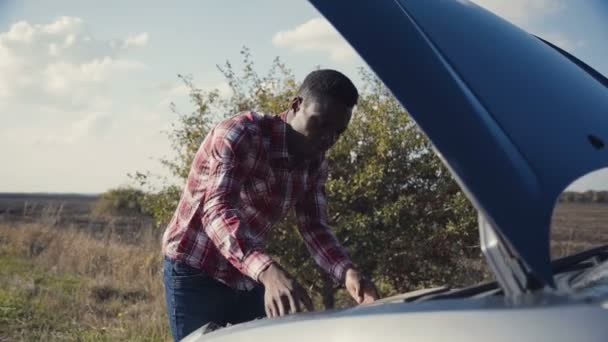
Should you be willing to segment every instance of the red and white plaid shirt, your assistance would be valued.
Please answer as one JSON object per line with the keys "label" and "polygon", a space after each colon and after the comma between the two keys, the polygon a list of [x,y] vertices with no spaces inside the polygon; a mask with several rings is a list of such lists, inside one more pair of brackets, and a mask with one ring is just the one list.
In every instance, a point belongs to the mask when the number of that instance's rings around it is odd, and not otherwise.
{"label": "red and white plaid shirt", "polygon": [[352,264],[345,250],[339,243],[327,224],[326,199],[324,187],[328,169],[324,156],[292,168],[287,148],[285,115],[263,115],[253,112],[244,112],[222,122],[210,131],[196,154],[182,195],[176,211],[163,236],[163,253],[170,258],[179,260],[204,271],[216,279],[236,289],[247,290],[254,287],[259,275],[273,260],[264,252],[264,241],[272,226],[286,215],[289,209],[295,205],[298,228],[309,251],[317,264],[337,281],[342,281],[345,272]]}

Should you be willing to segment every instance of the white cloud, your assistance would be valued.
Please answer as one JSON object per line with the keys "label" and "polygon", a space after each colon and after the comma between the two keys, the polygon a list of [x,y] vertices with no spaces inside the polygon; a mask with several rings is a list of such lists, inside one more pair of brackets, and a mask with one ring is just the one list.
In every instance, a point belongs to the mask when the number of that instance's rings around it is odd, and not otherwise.
{"label": "white cloud", "polygon": [[[188,106],[188,98],[190,91],[187,85],[180,81],[177,81],[173,83],[167,83],[158,85],[154,88],[158,89],[161,93],[160,98],[161,98],[156,107],[160,110],[166,110],[172,102],[180,107],[184,107]],[[222,80],[221,82],[204,85],[199,88],[205,92],[217,91],[220,97],[221,98],[226,99],[232,96],[233,92],[228,83]]]}
{"label": "white cloud", "polygon": [[45,33],[53,35],[69,35],[82,30],[83,24],[83,20],[79,18],[63,16],[57,19],[52,23],[47,25],[43,25],[42,28]]}
{"label": "white cloud", "polygon": [[562,30],[547,30],[543,24],[550,17],[564,12],[568,10],[568,3],[563,0],[511,0],[507,1],[501,0],[470,0],[473,2],[489,10],[528,31],[541,37],[549,41],[567,51],[574,52],[585,45],[585,41],[569,37],[567,33]]}
{"label": "white cloud", "polygon": [[57,132],[40,132],[37,139],[33,142],[36,144],[48,145],[49,144],[73,144],[89,137],[104,137],[107,132],[111,129],[112,117],[106,113],[93,113],[69,125],[68,127],[62,128]]}
{"label": "white cloud", "polygon": [[123,47],[127,48],[130,47],[142,47],[148,44],[149,37],[147,33],[141,33],[141,34],[129,36],[125,41],[123,45]]}
{"label": "white cloud", "polygon": [[76,86],[83,84],[92,84],[106,81],[110,77],[119,72],[127,72],[131,70],[145,68],[141,62],[126,60],[117,60],[107,56],[99,59],[95,59],[79,64],[75,64],[60,62],[50,64],[41,72],[46,81],[46,89],[50,91],[55,95],[70,91]]}
{"label": "white cloud", "polygon": [[531,21],[541,16],[563,10],[565,7],[565,3],[561,0],[470,0],[473,2],[493,12],[518,25],[525,25]]}
{"label": "white cloud", "polygon": [[219,96],[223,98],[227,98],[231,96],[232,96],[233,92],[228,83],[226,82],[220,82],[206,89],[212,90],[216,90],[219,92]]}
{"label": "white cloud", "polygon": [[272,42],[275,46],[288,49],[297,52],[319,52],[328,53],[331,60],[335,62],[344,62],[353,60],[357,55],[350,45],[346,42],[327,20],[323,18],[314,18],[290,30],[277,32],[272,38]]}
{"label": "white cloud", "polygon": [[585,46],[586,42],[582,40],[577,40],[569,38],[565,34],[561,33],[556,33],[550,32],[548,33],[538,33],[538,36],[556,45],[563,49],[572,53],[581,48]]}
{"label": "white cloud", "polygon": [[[86,101],[80,105],[86,104],[87,98],[103,93],[103,89],[112,78],[144,67],[143,63],[127,58],[126,54],[114,41],[93,39],[87,32],[84,21],[80,18],[68,17],[61,17],[48,24],[31,24],[25,21],[16,22],[5,32],[0,32],[0,107],[0,111],[13,104],[31,103],[33,98],[38,105],[50,104],[55,105],[65,104],[74,105],[74,101]],[[123,46],[135,47],[144,46],[148,39],[148,35],[144,33],[125,38]]]}
{"label": "white cloud", "polygon": [[129,171],[155,167],[148,156],[164,149],[167,140],[158,132],[164,123],[163,111],[155,109],[157,91],[138,95],[133,90],[143,71],[149,71],[142,61],[133,57],[134,50],[144,48],[149,40],[147,32],[113,39],[103,39],[94,35],[82,18],[61,17],[48,23],[34,24],[27,21],[14,22],[6,31],[0,33],[0,116],[2,120],[0,127],[0,151],[9,166],[0,171],[4,187],[19,191],[97,191],[122,182]]}

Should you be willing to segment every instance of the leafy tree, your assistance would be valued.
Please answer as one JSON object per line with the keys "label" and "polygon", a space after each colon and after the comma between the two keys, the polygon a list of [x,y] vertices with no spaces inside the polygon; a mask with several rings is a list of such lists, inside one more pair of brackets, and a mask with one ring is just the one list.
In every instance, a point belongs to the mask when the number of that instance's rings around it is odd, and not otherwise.
{"label": "leafy tree", "polygon": [[[461,284],[474,281],[483,275],[479,272],[470,272],[468,260],[478,260],[479,254],[475,212],[433,150],[432,145],[380,80],[371,73],[362,69],[361,74],[364,86],[360,91],[360,100],[348,129],[328,154],[330,174],[326,187],[331,225],[354,259],[366,273],[371,273],[385,295],[437,284]],[[219,68],[230,86],[233,95],[226,99],[221,98],[217,91],[206,92],[196,87],[190,77],[179,76],[190,90],[190,98],[195,108],[190,114],[182,115],[172,106],[179,119],[168,133],[176,154],[175,160],[161,160],[171,173],[183,182],[187,176],[193,156],[213,123],[244,110],[252,110],[268,113],[279,113],[285,109],[299,86],[293,74],[277,57],[266,75],[262,77],[257,74],[250,52],[246,48],[242,50],[243,70],[238,74],[229,62]],[[296,231],[294,214],[290,214],[281,224],[273,228],[267,250],[294,274],[300,282],[320,298],[326,308],[335,306],[336,287],[328,277],[320,272],[307,252]],[[146,208],[155,214],[158,221],[167,223],[179,198],[179,187],[166,186],[159,191],[153,191],[147,197],[157,199],[149,202]],[[141,185],[149,184],[147,174],[138,173],[136,177]],[[463,280],[462,274],[467,274],[468,278]]]}
{"label": "leafy tree", "polygon": [[608,203],[608,191],[594,191],[590,190],[588,191],[582,192],[566,191],[561,194],[559,198],[558,197],[559,202],[563,202],[572,203],[570,202],[586,203],[590,202],[597,203]]}

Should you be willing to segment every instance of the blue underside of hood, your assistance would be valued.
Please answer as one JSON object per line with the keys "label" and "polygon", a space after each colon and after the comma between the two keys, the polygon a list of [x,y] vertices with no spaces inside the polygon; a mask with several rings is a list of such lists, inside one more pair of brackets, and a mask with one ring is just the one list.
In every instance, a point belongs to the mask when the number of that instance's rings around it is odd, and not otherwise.
{"label": "blue underside of hood", "polygon": [[549,243],[551,217],[557,197],[571,182],[592,171],[608,166],[608,149],[599,147],[598,141],[608,142],[608,91],[604,85],[578,65],[542,41],[480,7],[465,0],[377,0],[373,1],[309,0],[313,5],[331,22],[389,88],[431,140],[473,203],[506,240],[537,278],[552,285]]}

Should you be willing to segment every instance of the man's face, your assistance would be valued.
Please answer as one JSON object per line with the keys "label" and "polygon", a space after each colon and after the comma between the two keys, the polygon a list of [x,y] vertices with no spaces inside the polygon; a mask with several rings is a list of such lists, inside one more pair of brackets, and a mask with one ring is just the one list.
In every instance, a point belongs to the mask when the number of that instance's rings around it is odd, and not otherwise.
{"label": "man's face", "polygon": [[292,129],[290,133],[292,136],[289,140],[290,150],[301,156],[308,158],[324,153],[333,146],[341,134],[346,130],[352,114],[352,107],[348,107],[342,103],[329,97],[321,97],[307,99],[297,98],[293,100],[291,106],[294,115],[287,119]]}

